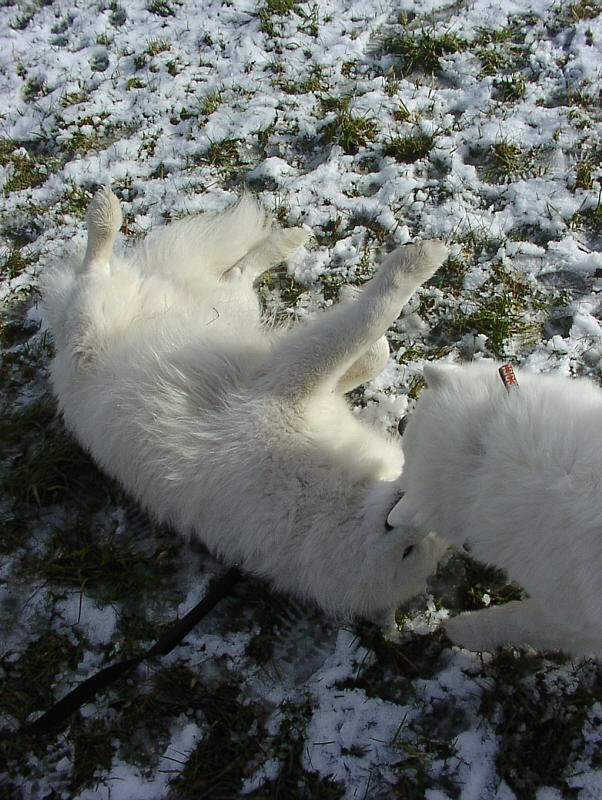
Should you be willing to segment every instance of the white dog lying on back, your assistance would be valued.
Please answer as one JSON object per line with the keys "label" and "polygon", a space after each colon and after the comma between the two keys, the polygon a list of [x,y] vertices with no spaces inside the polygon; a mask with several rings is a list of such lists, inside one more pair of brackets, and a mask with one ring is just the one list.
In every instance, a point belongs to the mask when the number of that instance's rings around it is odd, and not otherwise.
{"label": "white dog lying on back", "polygon": [[122,219],[118,201],[107,188],[94,198],[88,216],[88,246],[82,267],[64,267],[46,279],[45,303],[55,335],[56,355],[52,364],[52,382],[67,426],[107,472],[118,479],[156,518],[202,540],[216,554],[272,581],[278,588],[312,599],[329,611],[391,620],[394,608],[423,589],[445,547],[435,537],[409,538],[406,529],[389,530],[385,519],[398,498],[402,456],[400,444],[358,422],[341,394],[379,373],[389,354],[383,335],[417,287],[435,272],[447,251],[437,240],[402,248],[392,253],[366,289],[305,325],[289,330],[273,330],[261,325],[259,305],[251,284],[259,274],[296,251],[307,237],[303,229],[274,230],[261,209],[248,197],[222,215],[197,217],[174,223],[148,237],[125,261],[110,255]]}
{"label": "white dog lying on back", "polygon": [[544,649],[561,649],[573,655],[602,654],[602,389],[586,379],[577,380],[517,372],[518,385],[505,388],[494,364],[486,363],[460,366],[427,366],[424,371],[428,386],[410,417],[403,439],[405,461],[402,483],[405,494],[389,516],[390,525],[415,525],[419,531],[435,531],[459,548],[463,546],[477,559],[502,568],[528,592],[530,599],[459,615],[445,624],[452,640],[471,649],[489,649],[504,643],[532,645]]}

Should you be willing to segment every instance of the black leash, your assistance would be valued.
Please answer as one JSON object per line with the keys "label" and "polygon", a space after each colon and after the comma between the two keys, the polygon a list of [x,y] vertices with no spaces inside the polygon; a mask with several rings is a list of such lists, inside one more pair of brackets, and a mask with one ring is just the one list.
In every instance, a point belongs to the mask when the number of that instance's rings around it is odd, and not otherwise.
{"label": "black leash", "polygon": [[229,593],[242,576],[237,567],[233,567],[212,582],[207,593],[195,607],[162,634],[152,647],[140,656],[129,658],[106,667],[81,683],[36,720],[25,726],[24,730],[29,733],[38,734],[45,734],[63,723],[84,704],[89,701],[100,691],[122,675],[130,671],[142,662],[155,656],[166,655],[172,651],[202,618],[206,616],[225,595]]}

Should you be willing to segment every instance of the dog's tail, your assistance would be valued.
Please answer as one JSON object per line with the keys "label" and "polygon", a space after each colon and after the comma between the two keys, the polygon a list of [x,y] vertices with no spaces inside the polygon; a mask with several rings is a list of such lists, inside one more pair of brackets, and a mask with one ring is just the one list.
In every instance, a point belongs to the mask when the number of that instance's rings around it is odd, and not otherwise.
{"label": "dog's tail", "polygon": [[122,220],[122,214],[119,201],[108,186],[103,186],[96,194],[91,203],[87,214],[88,232],[88,242],[83,264],[84,271],[91,271],[101,269],[108,269],[109,261],[116,236],[121,226]]}

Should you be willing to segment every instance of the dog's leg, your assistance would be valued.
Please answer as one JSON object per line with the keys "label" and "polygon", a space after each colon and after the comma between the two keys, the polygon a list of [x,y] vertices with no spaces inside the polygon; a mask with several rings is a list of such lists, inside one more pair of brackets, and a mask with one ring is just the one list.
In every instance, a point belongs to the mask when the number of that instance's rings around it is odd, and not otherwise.
{"label": "dog's leg", "polygon": [[388,257],[375,277],[363,289],[354,303],[344,303],[312,320],[304,329],[284,338],[274,355],[273,370],[268,378],[271,392],[290,397],[295,402],[311,395],[321,385],[336,384],[358,358],[385,333],[413,292],[437,270],[447,253],[447,247],[437,239],[399,248]]}
{"label": "dog's leg", "polygon": [[437,270],[447,254],[447,247],[437,239],[399,248],[388,257],[375,277],[363,289],[354,303],[343,303],[314,319],[301,331],[297,328],[292,335],[284,337],[275,353],[271,373],[268,377],[270,391],[296,402],[313,394],[320,385],[336,384],[359,357],[385,333],[413,292]]}
{"label": "dog's leg", "polygon": [[381,337],[364,352],[351,366],[337,382],[337,391],[343,393],[348,392],[366,382],[379,375],[386,365],[389,355],[389,346],[386,337]]}
{"label": "dog's leg", "polygon": [[125,262],[111,262],[111,251],[122,220],[119,201],[106,185],[98,191],[92,201],[87,215],[88,231],[88,241],[82,268],[74,295],[68,325],[68,335],[72,352],[78,362],[90,365],[109,343],[124,333],[134,320],[160,312],[166,306],[164,292],[160,290],[154,292],[145,286],[136,268]]}
{"label": "dog's leg", "polygon": [[295,253],[304,244],[309,234],[302,228],[288,228],[274,231],[268,236],[253,247],[241,258],[234,264],[222,273],[220,280],[225,281],[230,281],[243,278],[251,283],[261,274],[271,267],[285,260]]}
{"label": "dog's leg", "polygon": [[571,633],[557,620],[547,615],[533,599],[527,599],[523,601],[515,601],[499,606],[495,606],[473,612],[464,613],[452,618],[444,623],[445,632],[453,642],[470,650],[492,650],[501,645],[508,644],[517,646],[530,645],[538,649],[549,650],[571,649],[570,645]]}
{"label": "dog's leg", "polygon": [[83,264],[84,271],[104,270],[108,271],[110,258],[114,242],[122,222],[122,215],[119,202],[108,186],[104,186],[95,195],[90,205],[87,216],[88,230],[88,242]]}
{"label": "dog's leg", "polygon": [[[383,336],[371,345],[349,368],[339,380],[336,387],[338,392],[345,393],[370,380],[380,374],[386,365],[389,355],[389,347],[387,339]],[[347,284],[341,287],[340,298],[342,303],[346,303],[356,301],[362,290],[355,286]]]}

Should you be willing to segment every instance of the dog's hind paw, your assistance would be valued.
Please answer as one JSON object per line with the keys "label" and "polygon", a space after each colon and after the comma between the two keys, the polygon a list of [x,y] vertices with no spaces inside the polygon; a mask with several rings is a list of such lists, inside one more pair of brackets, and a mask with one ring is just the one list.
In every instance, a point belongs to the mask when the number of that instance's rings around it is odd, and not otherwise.
{"label": "dog's hind paw", "polygon": [[95,234],[103,236],[110,235],[116,235],[121,225],[122,219],[122,214],[119,201],[109,187],[105,185],[98,190],[90,204],[87,216],[89,230]]}

